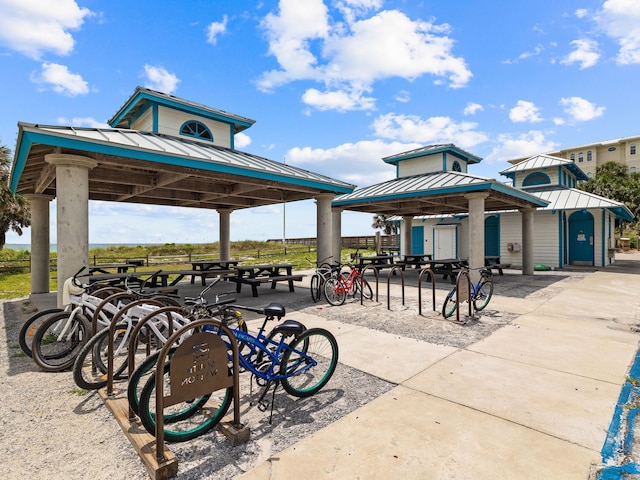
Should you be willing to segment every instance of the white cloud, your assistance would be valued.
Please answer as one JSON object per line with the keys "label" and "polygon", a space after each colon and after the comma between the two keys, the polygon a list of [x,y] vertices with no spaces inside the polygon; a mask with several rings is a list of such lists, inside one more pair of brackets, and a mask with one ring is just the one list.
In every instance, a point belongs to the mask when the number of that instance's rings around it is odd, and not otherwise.
{"label": "white cloud", "polygon": [[594,66],[600,58],[600,54],[598,51],[598,44],[595,40],[587,39],[579,39],[571,42],[571,45],[575,46],[575,50],[560,61],[560,63],[568,65],[576,63],[580,63],[580,70]]}
{"label": "white cloud", "polygon": [[246,134],[242,132],[241,132],[234,135],[234,144],[235,148],[243,148],[251,144],[251,137],[250,137]]}
{"label": "white cloud", "polygon": [[309,165],[313,167],[313,171],[326,174],[350,183],[361,186],[371,185],[395,178],[395,169],[391,166],[384,163],[381,158],[417,148],[423,145],[415,143],[387,142],[380,140],[373,140],[344,144],[328,149],[305,147],[297,147],[289,150],[286,156],[288,164],[300,166]]}
{"label": "white cloud", "polygon": [[580,97],[569,97],[560,99],[560,105],[564,107],[564,111],[571,117],[571,120],[581,122],[592,120],[603,115],[606,108],[604,107],[599,107],[595,104],[590,102],[587,100]]}
{"label": "white cloud", "polygon": [[407,115],[385,114],[375,119],[372,125],[376,136],[407,142],[417,142],[423,145],[433,143],[453,143],[462,148],[469,148],[487,141],[487,135],[475,130],[478,124],[470,122],[457,123],[449,117],[431,117],[425,120],[417,116]]}
{"label": "white cloud", "polygon": [[543,120],[539,115],[539,109],[534,103],[526,101],[519,100],[516,106],[511,109],[509,113],[509,117],[513,122],[518,123],[528,122],[533,123],[539,122]]}
{"label": "white cloud", "polygon": [[395,100],[402,103],[406,103],[410,101],[411,96],[409,91],[403,90],[402,90],[398,92],[399,93],[395,96]]}
{"label": "white cloud", "polygon": [[485,159],[488,163],[492,163],[530,156],[554,150],[560,145],[550,140],[547,140],[543,132],[534,130],[526,133],[518,134],[503,134],[498,137],[498,144]]}
{"label": "white cloud", "polygon": [[484,110],[484,107],[480,104],[472,102],[468,102],[463,112],[464,116],[473,115],[480,111]]}
{"label": "white cloud", "polygon": [[636,64],[640,63],[640,3],[636,0],[608,0],[603,3],[602,8],[595,16],[594,19],[600,28],[609,36],[618,41],[620,47],[616,60],[618,64]]}
{"label": "white cloud", "polygon": [[170,94],[174,92],[177,88],[177,86],[180,81],[175,74],[167,72],[166,68],[148,65],[145,65],[144,68],[147,81],[146,87],[155,90]]}
{"label": "white cloud", "polygon": [[540,45],[537,45],[534,49],[533,51],[528,51],[524,52],[518,56],[516,60],[513,60],[509,59],[502,62],[502,63],[507,64],[513,64],[518,63],[519,60],[524,60],[528,58],[540,55],[544,50],[544,46]]}
{"label": "white cloud", "polygon": [[[447,24],[437,25],[430,21],[412,20],[398,10],[383,10],[370,17],[370,11],[381,8],[381,1],[343,1],[337,3],[337,10],[332,11],[320,0],[312,0],[302,3],[295,0],[280,0],[278,14],[267,14],[262,24],[269,42],[269,52],[279,63],[280,69],[265,72],[257,83],[259,90],[270,91],[287,83],[299,80],[310,80],[324,83],[327,91],[323,93],[316,89],[310,89],[302,101],[312,101],[311,106],[324,109],[374,108],[373,100],[347,102],[354,99],[354,92],[370,92],[375,81],[393,77],[405,78],[410,81],[427,74],[435,76],[437,83],[447,80],[451,89],[466,86],[472,75],[463,58],[452,55],[454,41],[448,36],[450,28]],[[336,101],[336,92],[342,94],[342,101]]]}
{"label": "white cloud", "polygon": [[89,88],[87,82],[78,74],[71,73],[66,66],[54,63],[42,63],[40,73],[31,75],[31,80],[35,83],[41,85],[41,89],[45,90],[48,87],[57,93],[73,97],[79,95],[83,95],[89,93]]}
{"label": "white cloud", "polygon": [[577,9],[575,12],[575,16],[580,19],[585,18],[588,14],[588,10],[584,9]]}
{"label": "white cloud", "polygon": [[59,117],[57,120],[58,123],[62,125],[68,125],[80,127],[99,128],[111,128],[106,122],[102,122],[98,121],[91,117],[75,117],[69,120],[65,117]]}
{"label": "white cloud", "polygon": [[365,91],[357,90],[353,90],[349,91],[345,90],[329,91],[322,92],[313,88],[307,90],[302,97],[303,102],[308,105],[316,108],[321,111],[328,110],[335,110],[340,112],[352,110],[369,110],[373,108],[375,104],[375,98],[364,96]]}
{"label": "white cloud", "polygon": [[31,58],[39,60],[44,52],[51,52],[58,55],[67,55],[71,53],[74,47],[75,41],[69,30],[77,30],[83,23],[85,18],[93,14],[88,8],[80,8],[74,0],[0,0],[0,43]]}
{"label": "white cloud", "polygon": [[223,22],[213,22],[208,26],[207,31],[207,42],[213,45],[217,43],[218,36],[226,32],[226,27],[228,19],[228,15],[223,15]]}

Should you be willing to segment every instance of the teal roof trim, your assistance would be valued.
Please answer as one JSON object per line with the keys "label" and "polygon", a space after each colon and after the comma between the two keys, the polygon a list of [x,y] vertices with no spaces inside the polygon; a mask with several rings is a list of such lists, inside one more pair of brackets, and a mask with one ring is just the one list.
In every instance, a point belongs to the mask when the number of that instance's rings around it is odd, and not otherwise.
{"label": "teal roof trim", "polygon": [[435,154],[442,152],[443,158],[447,154],[453,155],[469,164],[473,164],[481,162],[481,158],[476,156],[457,147],[453,144],[444,144],[440,145],[432,145],[420,148],[394,155],[382,158],[385,163],[397,164],[399,161]]}
{"label": "teal roof trim", "polygon": [[195,115],[227,123],[233,125],[236,133],[252,126],[256,121],[219,110],[210,108],[196,103],[187,101],[176,97],[151,90],[138,87],[133,95],[129,98],[125,104],[108,122],[109,125],[115,128],[128,117],[135,114],[136,109],[143,107],[145,103],[155,104],[182,111]]}
{"label": "teal roof trim", "polygon": [[[218,160],[181,156],[174,154],[129,147],[100,142],[87,138],[58,135],[42,132],[24,131],[22,124],[10,182],[10,190],[15,192],[26,163],[32,144],[44,144],[64,148],[136,159],[158,163],[257,178],[303,186],[343,194],[352,192],[355,186],[295,167],[281,164],[271,160],[235,150],[231,150],[216,146],[197,143],[197,147],[213,150],[222,157]],[[178,146],[186,144],[185,140],[156,134],[128,131],[124,133],[133,133],[151,137],[160,141],[178,142]],[[252,161],[274,166],[274,171],[266,171],[257,167],[235,165],[231,163],[234,159],[246,164]],[[275,169],[286,172],[290,175],[276,173]],[[98,133],[100,129],[87,129]],[[105,131],[114,134],[117,130],[112,131]]]}

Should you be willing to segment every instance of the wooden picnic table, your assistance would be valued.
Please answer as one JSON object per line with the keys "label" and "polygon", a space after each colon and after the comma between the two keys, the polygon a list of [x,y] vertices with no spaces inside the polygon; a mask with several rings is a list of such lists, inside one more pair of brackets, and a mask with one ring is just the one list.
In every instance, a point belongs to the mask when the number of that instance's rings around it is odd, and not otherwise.
{"label": "wooden picnic table", "polygon": [[[201,278],[202,286],[206,286],[206,280],[207,276],[216,276],[227,275],[236,271],[235,269],[239,262],[236,260],[199,260],[197,261],[192,261],[191,264],[193,270],[203,272],[200,274]],[[191,275],[191,283],[193,284],[196,275]]]}
{"label": "wooden picnic table", "polygon": [[253,297],[258,297],[257,286],[263,283],[272,283],[271,289],[275,289],[276,283],[282,281],[288,282],[290,292],[294,292],[294,288],[293,281],[302,281],[303,275],[292,273],[293,264],[283,263],[281,264],[243,265],[237,265],[235,269],[236,275],[228,277],[228,280],[236,282],[236,292],[240,294],[242,285],[246,284],[251,286]]}
{"label": "wooden picnic table", "polygon": [[429,260],[428,262],[429,266],[434,273],[435,274],[442,274],[444,279],[450,278],[451,283],[455,283],[457,273],[460,271],[461,267],[466,265],[468,263],[464,260],[458,259],[439,259],[435,260]]}
{"label": "wooden picnic table", "polygon": [[394,266],[394,255],[374,255],[376,256],[358,257],[358,268],[364,268],[368,266],[372,266],[378,270],[385,268],[390,268]]}
{"label": "wooden picnic table", "polygon": [[108,270],[115,270],[119,273],[126,273],[130,267],[135,269],[135,265],[128,263],[111,263],[109,264],[100,264],[90,265],[88,268],[90,274],[99,273],[105,274],[114,273]]}
{"label": "wooden picnic table", "polygon": [[432,258],[432,254],[414,254],[410,255],[404,255],[402,260],[396,263],[401,266],[403,271],[407,265],[413,265],[415,269],[423,268],[423,266],[428,265]]}
{"label": "wooden picnic table", "polygon": [[500,260],[500,256],[485,256],[485,267],[490,270],[498,270],[499,275],[503,275],[503,268],[510,268],[512,264],[503,264]]}

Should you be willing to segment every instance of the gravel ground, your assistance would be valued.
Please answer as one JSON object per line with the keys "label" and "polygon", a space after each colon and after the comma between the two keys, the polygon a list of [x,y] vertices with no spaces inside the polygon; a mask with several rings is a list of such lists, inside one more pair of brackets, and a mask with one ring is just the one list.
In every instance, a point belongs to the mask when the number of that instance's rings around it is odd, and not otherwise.
{"label": "gravel ground", "polygon": [[[4,478],[57,479],[83,478],[104,479],[147,479],[148,474],[114,419],[96,392],[86,392],[76,388],[70,372],[52,373],[41,372],[31,359],[24,356],[19,348],[17,338],[21,324],[36,310],[27,299],[0,302],[0,321],[5,327],[0,334],[0,418],[4,419],[0,442]],[[241,420],[251,431],[250,442],[232,448],[224,436],[214,431],[189,442],[169,444],[179,461],[178,479],[231,479],[252,468],[301,439],[326,426],[390,390],[395,385],[339,363],[333,378],[324,389],[308,399],[296,399],[278,389],[272,425],[268,423],[270,411],[263,412],[249,403],[257,398],[259,391],[253,388],[253,398],[249,398],[248,375],[242,374],[241,399]],[[286,307],[289,312],[296,310],[326,318],[359,325],[423,341],[462,348],[483,338],[518,316],[489,309],[479,320],[473,320],[464,326],[443,320],[440,316],[428,310],[419,318],[417,302],[409,300],[403,306],[400,298],[393,298],[391,312],[383,304],[373,303],[363,306],[352,300],[340,307],[312,304],[308,296],[296,295]],[[562,277],[547,281],[535,279],[536,284],[523,287],[528,291],[500,291],[506,295],[525,297],[553,296],[559,290],[558,282],[574,280]],[[444,285],[438,296],[443,296],[449,287]]]}

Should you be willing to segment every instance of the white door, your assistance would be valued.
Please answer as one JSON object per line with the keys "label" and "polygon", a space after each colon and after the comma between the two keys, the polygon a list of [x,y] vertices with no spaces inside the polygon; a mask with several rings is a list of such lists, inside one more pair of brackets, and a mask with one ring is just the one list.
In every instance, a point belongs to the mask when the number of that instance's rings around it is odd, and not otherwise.
{"label": "white door", "polygon": [[434,236],[434,246],[433,259],[446,259],[457,258],[458,253],[457,250],[457,227],[454,225],[444,225],[440,226],[435,226],[433,230]]}

